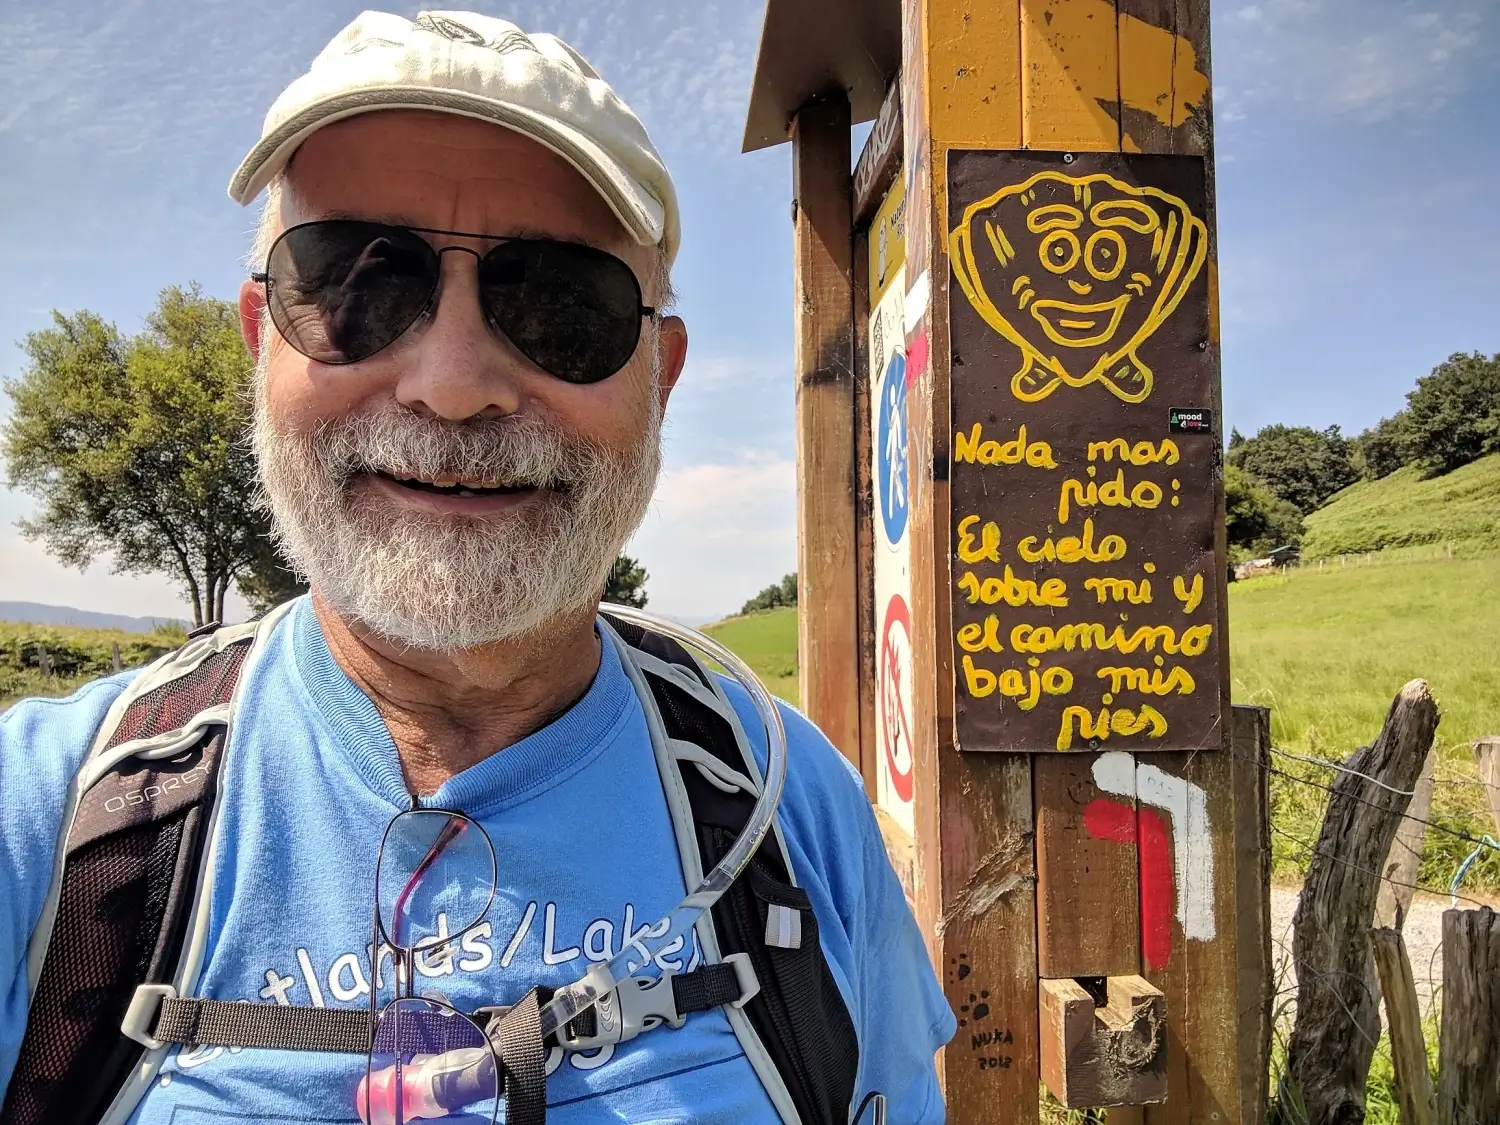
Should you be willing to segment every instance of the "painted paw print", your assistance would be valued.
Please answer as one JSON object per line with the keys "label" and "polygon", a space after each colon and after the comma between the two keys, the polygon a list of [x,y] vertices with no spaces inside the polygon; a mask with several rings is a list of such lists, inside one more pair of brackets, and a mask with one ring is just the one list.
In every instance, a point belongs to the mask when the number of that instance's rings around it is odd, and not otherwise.
{"label": "painted paw print", "polygon": [[969,962],[969,955],[965,953],[961,953],[956,958],[950,958],[950,965],[955,966],[956,975],[956,979],[961,981],[967,978],[973,970]]}
{"label": "painted paw print", "polygon": [[[976,1023],[990,1016],[990,1007],[986,1001],[989,995],[988,990],[981,990],[978,994],[970,993],[968,997],[968,1002],[959,1006],[960,1017],[958,1022],[960,1027],[966,1026],[970,1020]],[[966,1013],[968,1018],[963,1018]]]}

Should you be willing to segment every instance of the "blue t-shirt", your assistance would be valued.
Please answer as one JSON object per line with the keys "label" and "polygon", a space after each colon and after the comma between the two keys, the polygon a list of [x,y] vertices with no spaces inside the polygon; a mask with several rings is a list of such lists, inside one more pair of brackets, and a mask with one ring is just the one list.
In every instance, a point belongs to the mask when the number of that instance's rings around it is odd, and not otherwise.
{"label": "blue t-shirt", "polygon": [[[375,707],[334,662],[305,597],[279,622],[264,651],[245,667],[225,782],[206,957],[197,993],[222,999],[352,1008],[367,1007],[373,884],[379,838],[393,816],[411,804],[394,745]],[[641,705],[612,645],[604,643],[599,670],[586,695],[557,721],[449,779],[424,805],[460,809],[481,823],[496,848],[499,889],[485,921],[442,955],[419,960],[415,992],[437,991],[462,1010],[514,1002],[535,984],[567,985],[674,907],[687,891]],[[875,1088],[888,1095],[891,1125],[944,1120],[933,1057],[956,1026],[888,859],[859,777],[805,717],[784,706],[790,768],[778,816],[797,882],[810,895],[825,955],[860,1039],[858,1097]],[[128,673],[93,682],[66,700],[29,700],[13,706],[0,720],[0,1092],[13,1071],[27,1013],[26,954],[47,893],[68,785],[107,709],[132,676]],[[619,1046],[548,1057],[548,1118],[555,1122],[775,1122],[778,1117],[721,1009],[691,1015],[681,1029],[657,1028]],[[193,1125],[235,1121],[352,1122],[364,1060],[356,1056],[214,1047],[171,1052],[133,1120]],[[696,940],[658,955],[663,970],[687,972],[702,961]],[[755,747],[760,725],[747,695],[732,682],[726,688]]]}

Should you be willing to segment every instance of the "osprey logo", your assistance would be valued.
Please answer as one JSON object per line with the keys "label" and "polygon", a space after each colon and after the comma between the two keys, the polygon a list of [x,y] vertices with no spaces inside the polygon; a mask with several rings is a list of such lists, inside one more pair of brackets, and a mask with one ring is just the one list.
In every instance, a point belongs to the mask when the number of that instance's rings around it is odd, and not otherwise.
{"label": "osprey logo", "polygon": [[489,42],[483,34],[464,23],[447,15],[423,11],[414,21],[416,27],[451,40],[475,46],[487,47],[503,54],[513,50],[536,50],[527,37],[518,31],[508,31],[494,42]]}

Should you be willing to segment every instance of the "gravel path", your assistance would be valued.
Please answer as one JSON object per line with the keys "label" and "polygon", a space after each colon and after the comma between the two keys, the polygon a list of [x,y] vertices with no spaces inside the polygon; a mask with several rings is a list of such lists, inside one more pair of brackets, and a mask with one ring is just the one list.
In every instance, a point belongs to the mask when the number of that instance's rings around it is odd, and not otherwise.
{"label": "gravel path", "polygon": [[[1424,1013],[1429,1012],[1433,991],[1442,983],[1441,928],[1442,913],[1449,907],[1449,899],[1418,892],[1402,928],[1419,1002]],[[1298,889],[1273,887],[1271,904],[1273,957],[1278,990],[1278,1008],[1286,1005],[1295,995],[1295,978],[1292,967],[1292,917],[1297,903]]]}

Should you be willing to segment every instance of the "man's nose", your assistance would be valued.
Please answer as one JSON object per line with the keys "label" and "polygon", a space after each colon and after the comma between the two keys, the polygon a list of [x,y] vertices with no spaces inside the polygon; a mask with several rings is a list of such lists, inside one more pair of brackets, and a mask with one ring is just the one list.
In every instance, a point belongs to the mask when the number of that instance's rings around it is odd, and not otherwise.
{"label": "man's nose", "polygon": [[442,280],[437,304],[400,360],[402,367],[395,394],[402,404],[451,422],[478,417],[501,417],[518,412],[524,399],[522,367],[526,361],[492,331],[481,312],[476,254],[456,248],[442,254]]}

